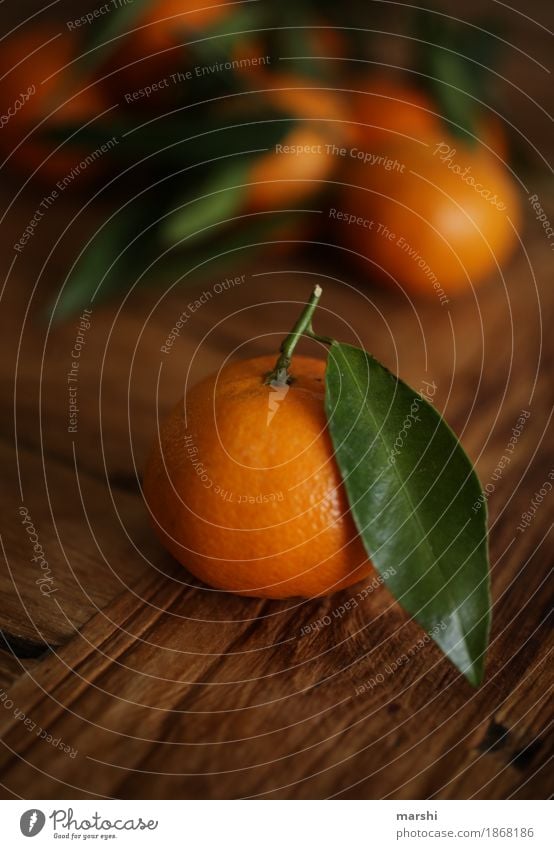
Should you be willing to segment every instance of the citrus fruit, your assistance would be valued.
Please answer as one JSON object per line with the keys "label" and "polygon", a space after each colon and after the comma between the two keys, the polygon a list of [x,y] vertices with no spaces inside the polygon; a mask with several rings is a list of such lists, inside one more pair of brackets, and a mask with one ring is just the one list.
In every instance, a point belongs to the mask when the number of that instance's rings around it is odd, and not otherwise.
{"label": "citrus fruit", "polygon": [[242,595],[276,598],[320,596],[344,588],[368,575],[373,570],[349,512],[338,466],[335,462],[324,409],[325,361],[298,356],[293,359],[291,384],[276,388],[264,382],[275,361],[269,356],[232,363],[192,388],[173,410],[161,428],[144,475],[144,496],[162,544],[195,576],[211,586]]}
{"label": "citrus fruit", "polygon": [[352,84],[358,87],[363,84],[363,90],[353,92],[350,103],[353,118],[357,123],[357,138],[360,143],[380,146],[384,143],[391,144],[405,136],[412,138],[422,139],[439,134],[439,120],[432,99],[424,92],[406,82],[396,80],[376,75],[362,81],[356,81]]}
{"label": "citrus fruit", "polygon": [[[444,299],[479,282],[505,262],[515,245],[520,217],[520,206],[517,191],[508,173],[493,155],[482,148],[456,141],[427,147],[415,142],[400,143],[387,148],[387,158],[378,164],[356,162],[345,177],[346,186],[339,201],[342,221],[334,230],[338,242],[373,262],[372,270],[388,282],[399,282],[409,293],[435,296],[439,290],[445,293]],[[362,259],[366,271],[369,264]]]}
{"label": "citrus fruit", "polygon": [[219,23],[232,13],[236,6],[226,0],[158,0],[146,7],[144,14],[140,16],[135,26],[139,28],[133,34],[141,48],[147,52],[166,49],[176,45],[183,41],[186,34],[207,29]]}

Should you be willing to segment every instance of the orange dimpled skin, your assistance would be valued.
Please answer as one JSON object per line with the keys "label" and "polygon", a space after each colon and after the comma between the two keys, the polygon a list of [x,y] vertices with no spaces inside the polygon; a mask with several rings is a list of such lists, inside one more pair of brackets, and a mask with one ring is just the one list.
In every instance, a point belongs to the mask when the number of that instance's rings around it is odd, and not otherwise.
{"label": "orange dimpled skin", "polygon": [[145,471],[144,495],[158,535],[169,551],[198,578],[211,586],[242,595],[273,598],[321,596],[349,586],[373,571],[353,522],[327,430],[324,400],[325,361],[295,356],[291,370],[293,382],[283,389],[265,385],[264,378],[274,365],[274,357],[262,357],[232,364],[192,388],[164,422]]}

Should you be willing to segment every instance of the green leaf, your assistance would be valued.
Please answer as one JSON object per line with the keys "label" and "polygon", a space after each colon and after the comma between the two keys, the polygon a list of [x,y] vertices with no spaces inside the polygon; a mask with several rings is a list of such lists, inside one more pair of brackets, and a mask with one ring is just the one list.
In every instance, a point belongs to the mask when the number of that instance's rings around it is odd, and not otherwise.
{"label": "green leaf", "polygon": [[326,411],[335,454],[344,482],[353,518],[372,562],[399,603],[412,615],[474,686],[482,681],[490,621],[490,607],[486,508],[480,484],[468,458],[451,429],[427,400],[400,380],[365,351],[333,341],[329,354],[326,377]]}

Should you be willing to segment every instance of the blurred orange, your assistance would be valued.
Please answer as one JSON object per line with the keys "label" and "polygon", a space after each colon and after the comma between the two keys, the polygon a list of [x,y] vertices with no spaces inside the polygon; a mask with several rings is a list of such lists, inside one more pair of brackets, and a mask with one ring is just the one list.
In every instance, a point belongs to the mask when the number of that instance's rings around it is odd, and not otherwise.
{"label": "blurred orange", "polygon": [[325,151],[324,137],[320,131],[309,126],[298,126],[287,135],[282,145],[257,159],[251,171],[250,178],[253,184],[249,191],[249,206],[254,209],[277,208],[292,206],[317,191],[321,184],[327,177],[333,165],[332,161]]}
{"label": "blurred orange", "polygon": [[[186,68],[187,64],[187,46],[183,43],[224,20],[237,6],[233,4],[218,0],[158,0],[148,6],[129,27],[129,31],[119,39],[117,46],[104,65],[103,72],[107,89],[120,98],[159,81]],[[161,88],[146,99],[140,98],[135,103],[140,107],[149,108],[168,99],[168,91]]]}
{"label": "blurred orange", "polygon": [[[67,123],[85,123],[105,109],[105,102],[96,86],[90,86],[83,80],[74,81],[75,75],[72,63],[78,56],[78,45],[71,31],[60,35],[58,30],[42,26],[19,31],[3,43],[0,53],[0,114],[5,122],[0,131],[0,147],[4,157],[13,152],[10,162],[28,172],[39,168],[39,176],[51,180],[60,179],[79,163],[84,151],[76,146],[70,148],[66,145],[52,154],[58,143],[38,137],[36,127],[43,121],[39,131],[49,130]],[[34,130],[29,138],[25,139],[26,134]]]}
{"label": "blurred orange", "polygon": [[370,269],[394,286],[396,281],[410,293],[434,296],[441,290],[445,298],[480,282],[507,259],[516,242],[516,233],[520,220],[520,205],[516,189],[508,173],[493,155],[482,149],[451,139],[433,146],[425,147],[415,142],[398,143],[389,147],[381,162],[354,163],[344,180],[360,188],[348,187],[342,191],[340,209],[352,217],[347,224],[343,215],[335,231],[341,242],[373,263],[374,267],[362,259],[364,270]]}

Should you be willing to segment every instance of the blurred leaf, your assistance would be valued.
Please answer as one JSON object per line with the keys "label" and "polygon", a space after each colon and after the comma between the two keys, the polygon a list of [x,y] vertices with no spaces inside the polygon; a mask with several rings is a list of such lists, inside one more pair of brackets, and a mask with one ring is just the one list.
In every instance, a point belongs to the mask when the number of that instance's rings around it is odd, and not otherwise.
{"label": "blurred leaf", "polygon": [[477,105],[468,93],[473,89],[472,81],[467,69],[457,56],[438,48],[429,51],[429,85],[439,106],[439,110],[444,119],[449,122],[449,130],[455,135],[459,135],[471,139],[475,130]]}
{"label": "blurred leaf", "polygon": [[[210,235],[210,228],[239,211],[246,190],[241,186],[253,157],[219,167],[200,192],[196,188],[204,173],[203,166],[210,169],[215,166],[210,160],[231,156],[234,152],[244,155],[264,151],[275,144],[292,125],[293,121],[280,119],[221,127],[214,121],[196,125],[205,128],[196,139],[182,138],[183,122],[170,124],[181,136],[171,158],[162,159],[165,168],[146,195],[141,191],[132,204],[124,206],[101,227],[77,262],[71,273],[55,310],[55,318],[61,318],[88,303],[100,282],[99,298],[116,290],[123,289],[136,279],[137,269],[152,260],[160,243],[172,245],[176,240],[188,242],[197,230],[199,242]],[[161,143],[167,143],[169,132],[155,132],[151,126],[137,128],[136,133],[125,130],[124,140],[110,151],[118,152],[129,165],[131,153],[148,153],[148,145],[155,143],[154,154]],[[157,234],[153,233],[151,238],[137,238],[137,233],[158,227],[155,222],[165,219],[170,201],[167,188],[181,172],[187,172],[187,196],[180,198],[179,206],[191,201],[191,206],[168,219]],[[78,134],[80,142],[86,139],[92,147],[105,143],[114,126],[108,128],[91,125]],[[230,246],[237,245],[237,235],[233,233]],[[254,150],[244,150],[245,145],[260,145]],[[153,156],[152,163],[159,167],[159,157]],[[136,138],[146,129],[146,135]]]}
{"label": "blurred leaf", "polygon": [[246,162],[242,158],[240,162],[233,161],[216,170],[202,186],[197,197],[190,198],[190,187],[183,201],[176,203],[176,211],[169,215],[159,229],[162,245],[172,245],[187,240],[200,239],[208,236],[206,229],[234,215],[242,206],[248,187],[243,185],[251,167],[252,157],[248,157]]}
{"label": "blurred leaf", "polygon": [[231,15],[224,17],[205,29],[202,33],[198,33],[199,39],[192,45],[197,55],[207,61],[216,59],[223,61],[233,58],[233,47],[241,40],[248,36],[257,36],[256,29],[260,24],[259,15],[259,3],[237,6]]}
{"label": "blurred leaf", "polygon": [[250,260],[273,245],[278,246],[290,240],[278,238],[284,224],[289,224],[292,215],[302,218],[307,214],[302,210],[294,211],[286,210],[277,212],[243,216],[230,230],[207,242],[195,243],[192,250],[180,250],[181,245],[165,259],[160,269],[156,273],[156,279],[165,274],[172,278],[186,267],[185,275],[209,265],[211,272],[220,268],[228,268],[230,259],[246,250]]}

